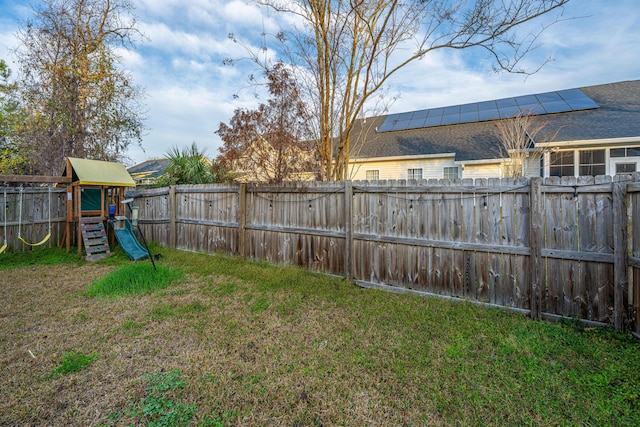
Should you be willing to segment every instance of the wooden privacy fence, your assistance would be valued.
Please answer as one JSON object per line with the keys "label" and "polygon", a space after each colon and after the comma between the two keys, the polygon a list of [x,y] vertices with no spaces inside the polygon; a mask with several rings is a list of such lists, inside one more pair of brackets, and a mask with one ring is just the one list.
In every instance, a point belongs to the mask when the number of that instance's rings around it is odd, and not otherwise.
{"label": "wooden privacy fence", "polygon": [[534,317],[573,317],[599,324],[609,324],[620,330],[627,329],[640,330],[640,229],[635,220],[640,214],[640,184],[637,176],[629,177],[571,177],[539,179],[505,179],[300,183],[277,185],[220,185],[180,186],[132,193],[140,210],[140,225],[147,239],[179,249],[213,253],[220,252],[277,263],[298,265],[321,272],[346,276],[362,285],[453,298],[460,298],[529,313]]}
{"label": "wooden privacy fence", "polygon": [[20,241],[19,237],[30,243],[39,243],[50,232],[52,237],[41,246],[48,247],[55,247],[61,240],[66,225],[66,190],[48,187],[0,187],[0,248],[7,241],[7,252],[28,251],[34,248]]}

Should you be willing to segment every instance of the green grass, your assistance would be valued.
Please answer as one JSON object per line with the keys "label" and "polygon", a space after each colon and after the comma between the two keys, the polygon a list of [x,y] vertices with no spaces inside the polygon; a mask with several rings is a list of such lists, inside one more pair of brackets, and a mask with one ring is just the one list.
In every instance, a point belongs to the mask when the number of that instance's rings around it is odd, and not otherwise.
{"label": "green grass", "polygon": [[[322,325],[321,338],[314,342],[313,365],[303,357],[287,362],[293,371],[325,380],[340,371],[363,373],[362,381],[376,383],[389,376],[393,381],[382,381],[380,388],[385,396],[405,397],[407,405],[420,405],[421,399],[407,398],[408,389],[425,396],[431,409],[448,421],[466,424],[559,424],[581,425],[640,424],[640,344],[631,337],[604,329],[586,328],[582,325],[533,321],[524,316],[493,309],[485,309],[466,303],[453,303],[404,295],[400,296],[377,291],[366,291],[332,278],[295,268],[248,262],[229,257],[173,252],[169,257],[175,265],[181,265],[189,272],[201,275],[222,274],[242,281],[222,280],[219,285],[217,295],[232,295],[241,300],[254,324],[262,313],[275,313],[286,322],[299,323],[307,310],[319,308],[347,313],[348,325],[337,324]],[[231,322],[227,333],[232,339],[241,341],[252,334],[245,323]],[[294,346],[300,354],[310,354],[307,348]]]}
{"label": "green grass", "polygon": [[69,253],[62,249],[54,248],[37,248],[32,251],[24,252],[7,252],[0,254],[0,270],[5,270],[19,268],[36,265],[75,264],[81,264],[84,260],[73,251]]}
{"label": "green grass", "polygon": [[146,382],[146,393],[144,397],[138,404],[134,404],[127,412],[135,419],[139,422],[149,427],[173,427],[188,426],[197,409],[197,405],[191,405],[174,401],[180,398],[180,392],[184,387],[186,383],[182,380],[180,370],[173,370],[168,372],[156,372],[145,375],[141,378]]}
{"label": "green grass", "polygon": [[79,372],[83,370],[93,363],[97,356],[94,354],[87,355],[79,352],[72,352],[63,355],[62,361],[50,375],[51,378],[61,375],[67,375],[71,373]]}
{"label": "green grass", "polygon": [[96,280],[87,287],[87,294],[91,296],[116,296],[132,294],[141,294],[150,292],[164,288],[183,277],[182,273],[178,270],[167,266],[158,266],[154,269],[151,263],[139,262],[125,265],[103,277]]}
{"label": "green grass", "polygon": [[[90,368],[76,374],[98,379],[99,392],[62,384],[69,399],[90,395],[85,415],[67,419],[55,396],[21,365],[24,355],[15,355],[0,382],[0,425],[10,419],[25,425],[42,424],[53,418],[59,423],[117,425],[172,425],[223,426],[246,425],[370,425],[391,426],[496,425],[625,426],[640,425],[640,342],[627,335],[575,323],[533,321],[522,315],[461,303],[362,289],[341,279],[292,268],[160,248],[159,275],[169,276],[164,269],[178,274],[168,289],[131,295],[117,291],[118,299],[63,298],[77,293],[79,280],[66,279],[57,287],[44,287],[35,294],[24,294],[26,287],[9,281],[5,290],[6,307],[18,306],[22,299],[34,308],[50,289],[61,304],[46,315],[18,309],[13,316],[23,316],[11,330],[0,330],[0,336],[25,337],[22,347],[38,349],[31,358],[61,353],[69,348],[85,348],[101,356]],[[118,282],[135,276],[147,282],[156,282],[150,263],[127,263],[95,282]],[[0,338],[0,350],[8,354],[21,346]],[[18,383],[20,400],[5,392]],[[42,415],[30,415],[31,407],[48,408]],[[33,282],[25,269],[25,283]]]}

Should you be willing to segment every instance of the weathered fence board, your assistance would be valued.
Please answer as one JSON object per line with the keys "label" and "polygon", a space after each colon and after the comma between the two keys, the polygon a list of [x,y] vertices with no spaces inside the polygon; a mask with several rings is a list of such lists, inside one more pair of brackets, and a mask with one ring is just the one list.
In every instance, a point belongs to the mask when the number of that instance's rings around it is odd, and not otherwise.
{"label": "weathered fence board", "polygon": [[[178,186],[169,189],[135,192],[134,196],[140,208],[141,225],[150,238],[164,244],[187,250],[236,254],[253,259],[300,266],[321,272],[343,275],[360,282],[413,290],[429,294],[463,298],[531,313],[535,317],[576,317],[605,324],[632,323],[639,329],[638,308],[640,277],[640,226],[635,227],[635,218],[640,217],[638,175],[631,182],[622,184],[628,192],[629,212],[619,212],[627,203],[613,203],[615,186],[610,177],[526,179],[447,180],[310,183],[292,183],[278,186],[234,185]],[[614,217],[628,219],[628,252],[614,253],[621,235],[615,238]],[[619,264],[621,255],[629,264],[629,278],[613,265]],[[616,294],[616,284],[628,283],[623,292]]]}
{"label": "weathered fence board", "polygon": [[632,328],[636,334],[640,334],[640,297],[638,297],[640,294],[640,224],[634,219],[640,219],[640,192],[631,185],[628,187],[629,197],[629,225],[630,247],[631,256],[629,263],[632,273],[630,279],[630,283],[634,286],[630,289],[630,293],[633,297],[630,302],[632,320],[633,324]]}
{"label": "weathered fence board", "polygon": [[30,243],[38,243],[50,232],[52,237],[42,246],[47,247],[55,247],[60,243],[64,231],[66,220],[66,193],[64,189],[33,187],[18,188],[14,187],[0,187],[0,247],[7,240],[7,252],[30,251],[35,248],[25,244],[19,240],[19,236]]}

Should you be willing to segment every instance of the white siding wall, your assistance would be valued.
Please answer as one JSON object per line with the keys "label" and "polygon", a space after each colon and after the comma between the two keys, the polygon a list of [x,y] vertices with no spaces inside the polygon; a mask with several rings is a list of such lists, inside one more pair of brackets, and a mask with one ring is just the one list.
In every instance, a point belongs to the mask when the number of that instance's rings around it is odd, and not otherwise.
{"label": "white siding wall", "polygon": [[537,160],[538,161],[531,160],[527,163],[527,167],[525,172],[525,176],[529,178],[532,177],[540,177],[540,163],[541,159]]}
{"label": "white siding wall", "polygon": [[423,168],[423,179],[435,178],[439,179],[443,178],[443,168],[446,167],[456,166],[453,156],[447,158],[421,159],[412,160],[411,159],[380,161],[352,164],[350,166],[350,179],[355,180],[366,180],[366,170],[379,170],[379,180],[402,179],[407,179],[407,170]]}
{"label": "white siding wall", "polygon": [[[481,178],[498,178],[503,177],[502,165],[498,163],[470,164],[465,164],[464,167],[455,163],[453,158],[434,158],[432,159],[418,159],[414,160],[408,159],[399,160],[379,161],[354,164],[350,165],[350,179],[355,180],[366,180],[366,170],[379,170],[379,180],[403,179],[407,179],[407,170],[423,168],[423,179],[442,179],[444,176],[444,167],[461,167],[461,178],[468,178],[472,179]],[[528,169],[527,176],[532,177],[539,176],[539,166],[535,165],[531,165]]]}
{"label": "white siding wall", "polygon": [[500,177],[500,164],[483,164],[477,165],[469,164],[465,165],[462,174],[462,178],[469,178],[473,179],[480,178],[496,178]]}

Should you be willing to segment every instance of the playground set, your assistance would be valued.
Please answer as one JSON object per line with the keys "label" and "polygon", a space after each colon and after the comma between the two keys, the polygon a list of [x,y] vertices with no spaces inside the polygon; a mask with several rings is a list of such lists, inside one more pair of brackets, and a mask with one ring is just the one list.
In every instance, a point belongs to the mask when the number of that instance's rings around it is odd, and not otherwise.
{"label": "playground set", "polygon": [[[114,237],[131,260],[140,260],[151,256],[143,237],[137,225],[137,207],[130,206],[134,199],[124,199],[128,187],[135,187],[135,183],[123,165],[119,163],[75,158],[67,158],[63,175],[59,177],[45,176],[0,175],[0,182],[49,184],[48,223],[48,234],[36,243],[30,243],[21,236],[23,189],[19,189],[19,205],[18,240],[27,246],[39,246],[45,244],[51,237],[51,194],[53,185],[59,188],[66,188],[66,222],[60,245],[70,252],[74,232],[78,254],[86,253],[86,259],[91,261],[101,259],[110,255],[110,246]],[[5,186],[3,193],[2,205],[3,209],[4,240],[0,248],[0,254],[8,248],[7,214],[8,210],[7,190]],[[134,232],[137,229],[145,245],[141,245]],[[131,222],[126,215],[127,206],[131,217]]]}

